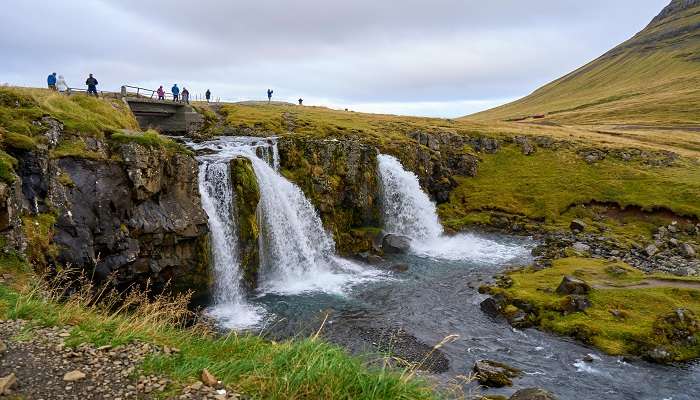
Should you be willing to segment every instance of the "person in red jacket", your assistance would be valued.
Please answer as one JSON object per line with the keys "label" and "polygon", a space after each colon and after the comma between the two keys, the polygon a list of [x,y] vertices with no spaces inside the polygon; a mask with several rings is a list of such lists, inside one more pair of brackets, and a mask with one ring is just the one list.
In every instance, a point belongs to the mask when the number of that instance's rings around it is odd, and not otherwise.
{"label": "person in red jacket", "polygon": [[165,100],[165,92],[162,85],[157,89],[156,93],[158,94],[158,100]]}

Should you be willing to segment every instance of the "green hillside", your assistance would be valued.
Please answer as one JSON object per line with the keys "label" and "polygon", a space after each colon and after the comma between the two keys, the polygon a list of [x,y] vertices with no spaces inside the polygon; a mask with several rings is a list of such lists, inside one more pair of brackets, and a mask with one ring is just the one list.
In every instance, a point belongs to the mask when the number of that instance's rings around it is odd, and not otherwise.
{"label": "green hillside", "polygon": [[617,124],[649,126],[653,127],[670,126],[691,128],[700,124],[700,0],[673,0],[647,27],[632,38],[585,66],[537,90],[529,96],[512,103],[468,117],[481,120],[532,120],[534,116],[545,116],[544,120],[569,125],[582,125]]}

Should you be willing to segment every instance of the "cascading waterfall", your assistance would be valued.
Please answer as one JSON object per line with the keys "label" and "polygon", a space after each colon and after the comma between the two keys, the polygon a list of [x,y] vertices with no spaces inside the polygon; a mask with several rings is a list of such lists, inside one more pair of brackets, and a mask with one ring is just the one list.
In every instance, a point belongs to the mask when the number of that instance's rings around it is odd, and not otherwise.
{"label": "cascading waterfall", "polygon": [[225,326],[232,328],[248,327],[260,323],[265,310],[248,304],[241,283],[242,276],[238,256],[238,233],[236,209],[229,167],[230,160],[236,157],[245,157],[251,161],[260,188],[260,200],[257,211],[260,230],[260,265],[259,288],[260,293],[295,294],[313,291],[341,294],[352,284],[374,279],[380,274],[376,271],[365,268],[335,255],[335,244],[332,238],[324,229],[320,219],[313,206],[298,187],[279,174],[279,154],[275,139],[238,138],[222,138],[209,142],[190,145],[197,150],[206,150],[207,155],[199,156],[200,165],[199,183],[203,206],[208,215],[212,239],[211,246],[215,279],[214,290],[215,305],[211,313],[221,320]]}
{"label": "cascading waterfall", "polygon": [[262,318],[262,310],[247,303],[243,294],[241,282],[241,274],[238,257],[238,239],[234,196],[230,177],[229,158],[223,157],[203,157],[199,172],[199,186],[203,207],[209,218],[209,226],[211,233],[211,253],[213,262],[214,280],[213,292],[215,305],[211,313],[222,321],[223,325],[230,328],[241,328],[256,325]]}
{"label": "cascading waterfall", "polygon": [[[260,200],[259,209],[261,238],[260,247],[262,280],[261,287],[264,291],[287,294],[293,294],[311,291],[322,291],[332,293],[342,293],[349,283],[356,283],[376,276],[376,272],[359,266],[335,255],[335,244],[332,238],[325,230],[315,209],[298,187],[280,175],[266,162],[249,154],[260,188]],[[245,151],[241,149],[243,156]]]}
{"label": "cascading waterfall", "polygon": [[416,255],[448,260],[469,260],[487,263],[503,263],[523,255],[526,250],[521,246],[503,244],[472,234],[461,234],[449,236],[443,234],[443,228],[439,221],[435,204],[431,202],[429,196],[421,189],[418,178],[415,174],[404,169],[402,165],[395,157],[380,154],[378,158],[383,195],[383,215],[386,232],[398,234],[411,238],[411,249]]}

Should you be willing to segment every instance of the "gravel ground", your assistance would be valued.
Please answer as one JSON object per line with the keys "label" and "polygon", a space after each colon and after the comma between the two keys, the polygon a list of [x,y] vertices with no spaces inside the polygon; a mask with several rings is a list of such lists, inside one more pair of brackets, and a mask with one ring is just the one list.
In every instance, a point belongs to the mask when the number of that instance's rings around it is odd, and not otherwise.
{"label": "gravel ground", "polygon": [[[68,348],[63,341],[69,337],[70,328],[32,328],[28,321],[16,320],[0,321],[0,395],[4,394],[11,399],[35,400],[104,399],[118,400],[133,399],[212,399],[221,400],[243,398],[223,388],[212,375],[202,376],[208,384],[198,381],[188,386],[177,385],[165,378],[157,376],[143,376],[138,374],[139,366],[146,356],[157,353],[174,354],[179,353],[177,349],[164,348],[141,342],[134,342],[128,345],[115,347],[107,346],[99,347],[83,344],[75,348]],[[166,397],[163,392],[178,387],[176,396]],[[14,373],[15,384],[8,384],[11,380]]]}

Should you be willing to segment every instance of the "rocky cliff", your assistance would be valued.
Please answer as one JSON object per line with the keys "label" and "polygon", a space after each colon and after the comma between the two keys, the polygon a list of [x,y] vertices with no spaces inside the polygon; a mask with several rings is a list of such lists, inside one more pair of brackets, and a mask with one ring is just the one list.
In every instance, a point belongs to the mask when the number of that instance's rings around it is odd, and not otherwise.
{"label": "rocky cliff", "polygon": [[[170,281],[176,290],[206,291],[208,284],[208,239],[207,218],[201,207],[198,189],[196,160],[185,151],[129,140],[114,141],[109,138],[87,137],[67,131],[59,121],[45,118],[43,123],[51,127],[34,139],[41,144],[28,149],[7,149],[16,161],[17,175],[9,182],[0,184],[0,229],[7,248],[24,251],[37,268],[51,270],[59,266],[77,267],[101,281],[109,280],[119,288],[149,283],[158,290]],[[73,151],[65,151],[70,145]]]}

